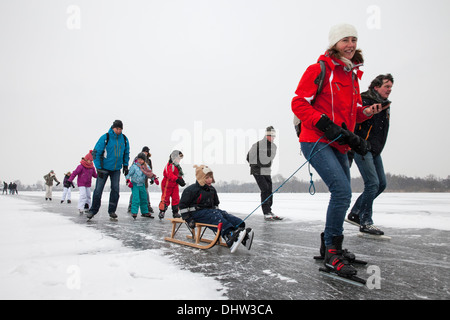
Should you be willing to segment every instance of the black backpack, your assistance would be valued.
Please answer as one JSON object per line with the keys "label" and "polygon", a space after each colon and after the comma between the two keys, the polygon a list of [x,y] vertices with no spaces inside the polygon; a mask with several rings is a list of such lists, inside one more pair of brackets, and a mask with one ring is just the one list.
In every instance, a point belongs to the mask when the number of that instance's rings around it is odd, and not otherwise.
{"label": "black backpack", "polygon": [[[318,87],[316,94],[314,98],[311,102],[311,105],[314,105],[315,101],[317,97],[321,92],[323,87],[323,81],[324,83],[326,69],[324,61],[319,61],[319,63],[321,70],[320,74],[317,77],[314,82]],[[301,130],[301,121],[298,117],[294,115],[294,126],[296,131],[297,137],[299,137]]]}

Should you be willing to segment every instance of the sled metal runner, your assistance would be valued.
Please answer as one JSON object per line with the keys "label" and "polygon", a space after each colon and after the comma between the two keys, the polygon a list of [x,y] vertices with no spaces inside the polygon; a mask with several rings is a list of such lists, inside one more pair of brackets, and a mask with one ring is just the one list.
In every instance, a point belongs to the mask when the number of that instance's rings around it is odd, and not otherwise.
{"label": "sled metal runner", "polygon": [[[209,249],[213,247],[217,244],[224,246],[227,246],[226,243],[221,242],[220,235],[222,227],[222,222],[216,225],[200,223],[196,223],[194,228],[190,228],[187,222],[180,218],[167,218],[172,224],[172,229],[170,237],[165,237],[165,241],[167,241],[192,247],[200,249]],[[182,225],[186,225],[191,234],[186,236],[187,241],[175,238],[179,230]],[[218,228],[213,239],[204,238],[205,231],[209,228],[208,227]]]}

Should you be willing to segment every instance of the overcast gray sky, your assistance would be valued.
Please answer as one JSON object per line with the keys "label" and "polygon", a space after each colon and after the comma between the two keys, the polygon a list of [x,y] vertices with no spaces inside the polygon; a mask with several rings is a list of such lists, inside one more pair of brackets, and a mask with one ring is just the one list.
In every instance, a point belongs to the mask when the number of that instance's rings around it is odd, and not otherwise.
{"label": "overcast gray sky", "polygon": [[[291,101],[302,74],[327,48],[329,27],[337,23],[346,22],[355,25],[359,33],[358,44],[365,56],[364,77],[360,84],[363,92],[376,75],[391,72],[395,80],[391,98],[391,130],[383,156],[386,172],[422,177],[432,174],[443,179],[450,175],[450,150],[447,138],[450,109],[445,97],[448,87],[450,40],[450,2],[446,0],[416,1],[322,1],[308,2],[296,0],[70,0],[0,0],[0,97],[1,153],[0,180],[12,181],[18,179],[27,184],[34,184],[53,168],[61,180],[64,172],[74,170],[82,157],[90,150],[116,119],[124,121],[124,132],[129,139],[133,158],[145,144],[150,147],[156,173],[160,175],[172,149],[180,148],[186,156],[182,163],[188,183],[195,180],[192,164],[210,164],[218,181],[252,181],[245,158],[250,145],[262,137],[264,128],[272,124],[277,130],[278,154],[273,171],[287,177],[306,160],[299,153],[299,146],[292,124]],[[300,179],[309,179],[305,168],[296,175]],[[360,173],[353,167],[352,176]]]}

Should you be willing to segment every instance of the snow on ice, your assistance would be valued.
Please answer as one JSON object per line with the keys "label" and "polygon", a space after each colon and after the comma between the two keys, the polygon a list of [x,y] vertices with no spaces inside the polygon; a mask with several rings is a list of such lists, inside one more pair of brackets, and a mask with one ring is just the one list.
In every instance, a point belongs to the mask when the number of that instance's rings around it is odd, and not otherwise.
{"label": "snow on ice", "polygon": [[[223,299],[222,285],[216,280],[197,274],[182,270],[160,252],[147,250],[137,251],[124,247],[119,240],[104,236],[99,232],[74,223],[67,218],[44,211],[35,204],[21,200],[16,196],[1,196],[0,201],[1,215],[0,235],[0,299],[174,299]],[[190,288],[189,293],[182,288]]]}

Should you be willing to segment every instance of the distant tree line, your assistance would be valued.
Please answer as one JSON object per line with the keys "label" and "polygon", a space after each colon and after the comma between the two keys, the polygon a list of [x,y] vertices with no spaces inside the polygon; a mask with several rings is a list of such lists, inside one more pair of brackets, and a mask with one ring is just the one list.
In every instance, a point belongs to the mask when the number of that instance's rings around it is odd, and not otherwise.
{"label": "distant tree line", "polygon": [[[440,179],[433,175],[430,175],[424,178],[413,178],[402,175],[395,175],[388,173],[386,174],[387,182],[387,187],[385,192],[450,192],[450,175],[445,179]],[[322,180],[314,180],[313,187],[309,181],[300,180],[294,176],[287,182],[284,185],[278,192],[283,193],[307,193],[314,190],[318,193],[328,192],[328,189]],[[260,192],[256,183],[241,183],[237,181],[219,182],[214,185],[219,192],[230,193],[255,193]],[[353,192],[358,193],[362,192],[364,188],[364,183],[362,177],[356,177],[351,180]],[[273,190],[275,190],[287,179],[279,174],[273,177]]]}
{"label": "distant tree line", "polygon": [[[385,192],[450,192],[450,175],[445,179],[439,178],[433,175],[429,175],[424,178],[414,178],[403,175],[395,175],[388,173],[386,174],[387,182],[387,188]],[[255,182],[245,183],[233,180],[229,182],[223,181],[218,181],[215,185],[218,192],[229,193],[256,193],[260,192]],[[307,193],[313,190],[310,181],[300,180],[294,176],[277,192],[284,193]],[[31,185],[23,185],[20,180],[15,180],[18,191],[41,191],[45,190],[43,181],[39,181],[35,184]],[[354,177],[351,182],[353,192],[358,193],[362,192],[364,187],[363,181],[361,177]],[[321,179],[314,180],[314,186],[315,192],[320,193],[328,192],[328,189]],[[273,190],[276,190],[286,179],[281,174],[273,176]],[[159,186],[154,185],[149,188],[152,193],[160,190]],[[54,191],[62,191],[63,187],[61,183],[58,187],[54,186]],[[121,186],[121,191],[129,191],[129,187]]]}

